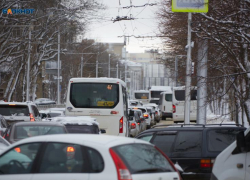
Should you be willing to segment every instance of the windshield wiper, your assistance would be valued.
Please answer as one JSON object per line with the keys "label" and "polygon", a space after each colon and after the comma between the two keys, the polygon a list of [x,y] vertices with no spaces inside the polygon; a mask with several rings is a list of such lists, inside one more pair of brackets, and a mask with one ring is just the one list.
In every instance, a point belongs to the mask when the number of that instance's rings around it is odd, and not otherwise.
{"label": "windshield wiper", "polygon": [[181,148],[177,149],[176,148],[174,152],[184,151],[187,150],[195,148],[201,145],[199,144],[185,148]]}
{"label": "windshield wiper", "polygon": [[157,168],[154,168],[150,169],[145,169],[136,171],[133,173],[142,173],[147,172],[148,173],[161,172],[170,172],[170,170],[166,169]]}

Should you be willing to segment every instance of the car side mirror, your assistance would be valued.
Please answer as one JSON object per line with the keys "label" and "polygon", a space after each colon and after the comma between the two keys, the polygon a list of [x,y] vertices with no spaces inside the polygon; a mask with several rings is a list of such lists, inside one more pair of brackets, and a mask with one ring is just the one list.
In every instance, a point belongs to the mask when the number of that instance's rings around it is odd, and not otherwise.
{"label": "car side mirror", "polygon": [[246,150],[246,145],[244,131],[242,131],[238,133],[236,137],[236,142],[237,148],[239,152],[245,152]]}
{"label": "car side mirror", "polygon": [[100,130],[102,134],[106,133],[106,130],[104,129],[100,129]]}

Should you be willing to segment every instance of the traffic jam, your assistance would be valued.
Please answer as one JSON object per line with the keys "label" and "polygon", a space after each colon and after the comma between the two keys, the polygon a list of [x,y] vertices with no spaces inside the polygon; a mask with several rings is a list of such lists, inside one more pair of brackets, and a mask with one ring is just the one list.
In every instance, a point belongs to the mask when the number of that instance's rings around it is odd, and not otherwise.
{"label": "traffic jam", "polygon": [[[1,132],[0,179],[56,179],[60,178],[75,179],[146,179],[150,180],[157,179],[175,180],[198,179],[216,179],[212,171],[215,164],[215,158],[234,141],[239,134],[244,132],[246,128],[236,125],[221,124],[205,125],[192,124],[186,125],[179,119],[171,124],[161,123],[170,121],[174,115],[173,110],[172,99],[178,99],[180,104],[183,91],[180,87],[172,89],[168,86],[153,86],[148,91],[140,90],[134,92],[135,99],[128,99],[125,89],[125,84],[122,80],[113,78],[71,78],[69,84],[69,88],[65,108],[51,108],[44,110],[37,110],[47,104],[39,105],[34,102],[0,102]],[[53,106],[49,100],[47,106]],[[197,93],[194,88],[193,93]]]}

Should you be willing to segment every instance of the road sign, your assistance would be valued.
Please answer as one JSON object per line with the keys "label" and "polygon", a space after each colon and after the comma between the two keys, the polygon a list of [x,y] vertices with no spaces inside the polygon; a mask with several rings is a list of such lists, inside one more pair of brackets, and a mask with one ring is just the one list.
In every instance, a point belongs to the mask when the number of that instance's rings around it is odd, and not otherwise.
{"label": "road sign", "polygon": [[172,0],[172,11],[175,12],[200,12],[200,13],[204,12],[204,13],[208,12],[208,0]]}

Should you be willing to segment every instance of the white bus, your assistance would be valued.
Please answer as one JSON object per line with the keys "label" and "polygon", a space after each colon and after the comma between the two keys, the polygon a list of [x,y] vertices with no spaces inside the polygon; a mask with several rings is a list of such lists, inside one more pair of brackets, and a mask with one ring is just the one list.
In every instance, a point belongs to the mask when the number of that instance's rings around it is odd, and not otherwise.
{"label": "white bus", "polygon": [[147,90],[135,90],[134,93],[134,99],[137,100],[142,101],[143,104],[148,104],[149,102],[149,91]]}
{"label": "white bus", "polygon": [[113,135],[124,136],[128,136],[128,121],[127,98],[126,87],[125,82],[119,79],[111,78],[72,78],[69,82],[66,103],[66,108],[65,115],[82,116],[90,116],[94,117],[98,121],[100,129],[106,130],[106,134]]}
{"label": "white bus", "polygon": [[171,91],[171,86],[152,86],[149,90],[149,99],[150,103],[152,103],[159,104],[160,94],[162,92],[167,91]]}

